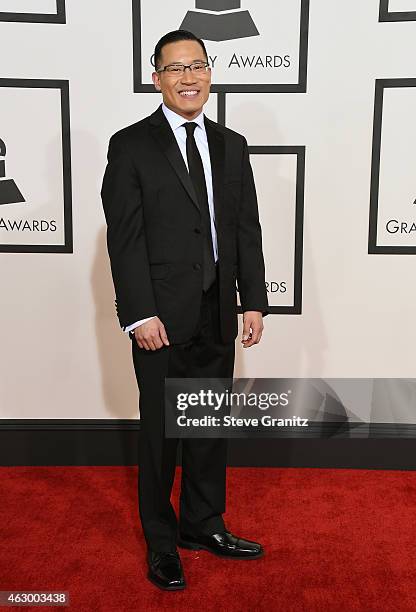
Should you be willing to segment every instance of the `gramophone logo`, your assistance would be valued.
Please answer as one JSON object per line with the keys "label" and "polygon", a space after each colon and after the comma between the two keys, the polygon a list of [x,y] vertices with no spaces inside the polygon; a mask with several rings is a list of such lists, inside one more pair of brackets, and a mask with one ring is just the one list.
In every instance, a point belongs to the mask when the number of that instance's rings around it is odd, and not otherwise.
{"label": "gramophone logo", "polygon": [[24,202],[25,200],[13,179],[6,176],[6,144],[0,137],[0,205]]}
{"label": "gramophone logo", "polygon": [[309,0],[264,0],[257,2],[246,0],[179,0],[163,4],[163,10],[159,11],[156,19],[154,0],[132,0],[133,18],[133,50],[134,92],[155,92],[151,76],[154,69],[154,48],[156,42],[164,32],[180,29],[188,30],[204,40],[212,73],[211,92],[255,93],[296,92],[302,93],[306,91]]}
{"label": "gramophone logo", "polygon": [[192,10],[188,11],[179,29],[189,30],[204,40],[220,41],[257,36],[259,33],[248,10],[241,10],[241,4],[240,0],[196,0],[196,10]]}

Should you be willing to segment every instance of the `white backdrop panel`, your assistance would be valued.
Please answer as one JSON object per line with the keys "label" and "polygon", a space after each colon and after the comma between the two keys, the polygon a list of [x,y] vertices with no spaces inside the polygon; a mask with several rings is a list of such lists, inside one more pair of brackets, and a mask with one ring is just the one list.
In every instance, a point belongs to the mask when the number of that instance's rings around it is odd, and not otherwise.
{"label": "white backdrop panel", "polygon": [[414,147],[416,140],[416,87],[386,88],[384,92],[380,166],[380,175],[378,209],[378,235],[377,244],[381,246],[416,246],[416,201],[415,178],[415,160]]}
{"label": "white backdrop panel", "polygon": [[389,0],[389,12],[397,12],[416,11],[416,0]]}
{"label": "white backdrop panel", "polygon": [[32,13],[55,14],[57,9],[57,5],[56,0],[0,0],[0,12],[23,13]]}

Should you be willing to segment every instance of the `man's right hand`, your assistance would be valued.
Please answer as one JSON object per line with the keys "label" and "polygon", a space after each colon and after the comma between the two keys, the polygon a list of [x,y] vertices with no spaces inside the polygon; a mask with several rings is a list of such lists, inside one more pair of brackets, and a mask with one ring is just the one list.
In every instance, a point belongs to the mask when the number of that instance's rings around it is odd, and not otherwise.
{"label": "man's right hand", "polygon": [[148,350],[155,350],[159,349],[164,345],[168,346],[169,344],[168,338],[163,324],[159,318],[156,316],[149,321],[140,325],[134,329],[134,333],[136,341],[139,347]]}

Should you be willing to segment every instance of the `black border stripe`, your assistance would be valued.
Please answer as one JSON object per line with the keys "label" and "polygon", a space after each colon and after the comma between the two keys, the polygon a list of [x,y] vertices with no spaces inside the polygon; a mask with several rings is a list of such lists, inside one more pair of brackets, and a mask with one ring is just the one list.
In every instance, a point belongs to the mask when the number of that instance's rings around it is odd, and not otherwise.
{"label": "black border stripe", "polygon": [[[141,5],[140,1],[132,0],[132,22],[133,44],[133,90],[135,93],[137,85],[142,83],[141,51]],[[153,85],[149,85],[151,93],[156,91]]]}
{"label": "black border stripe", "polygon": [[308,58],[309,27],[309,15],[310,11],[309,4],[309,0],[303,0],[301,7],[300,36],[299,59],[299,68],[298,72],[299,76],[299,84],[302,88],[304,94],[307,90],[307,80]]}
{"label": "black border stripe", "polygon": [[[317,437],[292,437],[256,439],[232,439],[228,441],[228,465],[243,467],[296,467],[416,470],[416,425],[411,425],[350,423],[350,433],[339,424],[332,424],[332,435]],[[0,466],[137,466],[139,439],[138,432],[139,420],[82,420],[30,421],[25,420],[5,421],[0,426]],[[326,433],[330,434],[330,424],[326,423]],[[181,452],[178,444],[178,465]],[[361,436],[357,434],[361,427]]]}
{"label": "black border stripe", "polygon": [[[411,438],[416,439],[416,423],[386,423],[378,422],[372,423],[349,421],[331,421],[310,423],[308,428],[289,428],[282,429],[280,435],[273,438],[259,435],[257,439],[305,438],[384,438]],[[140,431],[140,419],[40,419],[0,419],[0,431],[129,431]]]}
{"label": "black border stripe", "polygon": [[226,124],[226,92],[222,92],[217,94],[217,122],[221,125],[225,126]]}
{"label": "black border stripe", "polygon": [[373,120],[373,133],[372,154],[371,171],[370,202],[369,221],[368,254],[376,253],[377,243],[378,215],[379,182],[380,168],[381,142],[382,119],[383,105],[383,98],[384,90],[379,80],[376,80],[375,87],[374,117]]}

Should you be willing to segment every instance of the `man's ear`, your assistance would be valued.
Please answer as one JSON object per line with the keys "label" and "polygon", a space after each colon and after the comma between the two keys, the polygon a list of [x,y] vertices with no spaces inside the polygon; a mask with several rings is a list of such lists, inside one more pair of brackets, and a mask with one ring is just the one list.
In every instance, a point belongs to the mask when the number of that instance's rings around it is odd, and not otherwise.
{"label": "man's ear", "polygon": [[154,72],[152,74],[152,79],[155,87],[157,91],[161,91],[161,89],[159,77],[158,73]]}

